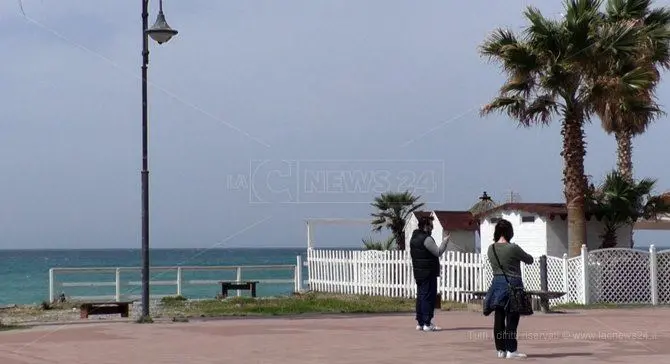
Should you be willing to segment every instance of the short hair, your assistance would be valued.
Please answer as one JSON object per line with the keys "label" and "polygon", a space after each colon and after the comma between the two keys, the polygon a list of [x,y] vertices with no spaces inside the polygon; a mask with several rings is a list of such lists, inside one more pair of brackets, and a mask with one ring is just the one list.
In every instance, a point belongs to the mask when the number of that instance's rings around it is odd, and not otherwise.
{"label": "short hair", "polygon": [[432,215],[427,215],[429,216],[423,216],[419,217],[418,222],[418,228],[420,229],[424,229],[426,226],[431,225],[432,225],[434,219]]}
{"label": "short hair", "polygon": [[514,235],[513,226],[509,221],[504,219],[500,219],[496,224],[494,230],[494,234],[493,238],[494,242],[498,242],[502,236],[506,241],[510,242]]}

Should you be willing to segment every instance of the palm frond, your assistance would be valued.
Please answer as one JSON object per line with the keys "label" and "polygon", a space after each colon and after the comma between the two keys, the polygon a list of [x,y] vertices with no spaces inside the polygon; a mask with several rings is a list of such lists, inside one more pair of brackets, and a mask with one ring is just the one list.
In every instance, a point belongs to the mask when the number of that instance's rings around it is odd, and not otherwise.
{"label": "palm frond", "polygon": [[362,240],[364,250],[376,250],[381,251],[394,250],[396,247],[395,240],[395,236],[390,236],[383,240],[376,240],[372,237],[364,238]]}
{"label": "palm frond", "polygon": [[422,208],[425,204],[419,201],[421,197],[413,195],[409,190],[402,192],[392,192],[384,193],[374,199],[371,205],[376,211],[370,214],[374,220],[371,222],[372,230],[378,232],[384,229],[390,230],[395,238],[399,249],[404,249],[404,230],[407,219],[410,214]]}
{"label": "palm frond", "polygon": [[491,61],[499,61],[505,58],[505,51],[508,47],[517,45],[518,41],[512,30],[508,29],[498,28],[491,33],[480,47],[480,53]]}

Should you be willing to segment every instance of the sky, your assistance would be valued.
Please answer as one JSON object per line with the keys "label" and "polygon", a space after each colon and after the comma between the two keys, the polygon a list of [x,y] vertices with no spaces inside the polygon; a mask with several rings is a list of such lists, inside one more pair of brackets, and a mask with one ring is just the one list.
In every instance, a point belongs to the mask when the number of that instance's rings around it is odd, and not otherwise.
{"label": "sky", "polygon": [[[150,44],[149,86],[149,137],[151,246],[156,248],[301,247],[306,246],[305,218],[369,218],[371,198],[384,191],[411,188],[427,203],[426,209],[466,210],[486,191],[501,203],[513,192],[525,202],[563,202],[561,144],[558,119],[551,126],[523,129],[505,116],[480,117],[477,110],[495,95],[504,79],[497,66],[480,57],[476,48],[498,25],[522,30],[524,7],[532,3],[549,16],[560,16],[561,1],[473,0],[466,2],[435,0],[297,1],[259,1],[164,0],[165,19],[179,34],[165,45]],[[140,246],[141,92],[141,1],[25,0],[0,2],[0,47],[3,51],[0,86],[0,249],[133,248]],[[658,178],[658,193],[670,190],[670,170],[663,168],[660,156],[667,154],[670,124],[661,119],[634,141],[635,176]],[[603,132],[597,119],[587,127],[586,172],[598,180],[615,166],[615,140]],[[316,226],[316,246],[361,246],[361,238],[372,234],[368,225]],[[635,234],[638,245],[661,244],[670,234],[642,232]],[[667,80],[657,90],[662,105],[670,94]],[[150,1],[150,23],[157,17],[158,1]]]}

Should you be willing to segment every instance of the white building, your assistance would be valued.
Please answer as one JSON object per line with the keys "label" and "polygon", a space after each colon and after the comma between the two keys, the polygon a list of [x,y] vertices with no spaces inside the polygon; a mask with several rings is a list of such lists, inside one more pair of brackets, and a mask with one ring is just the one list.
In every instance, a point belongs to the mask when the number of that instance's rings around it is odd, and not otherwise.
{"label": "white building", "polygon": [[408,219],[405,228],[406,249],[409,250],[409,244],[413,231],[418,228],[418,217],[426,215],[433,215],[433,230],[431,235],[438,245],[441,244],[445,231],[449,232],[451,236],[451,243],[448,244],[447,251],[475,252],[478,238],[478,232],[479,226],[471,213],[467,211],[419,211],[413,213]]}
{"label": "white building", "polygon": [[[493,243],[493,234],[495,225],[500,218],[506,219],[513,225],[514,231],[513,242],[522,247],[526,252],[535,257],[543,255],[561,257],[568,252],[567,219],[567,212],[566,205],[561,203],[508,203],[482,213],[477,217],[480,223],[481,251],[486,253],[490,244]],[[602,241],[601,235],[604,230],[604,224],[594,216],[587,213],[587,249],[592,250],[598,249]],[[631,226],[624,226],[617,231],[617,247],[630,247]]]}

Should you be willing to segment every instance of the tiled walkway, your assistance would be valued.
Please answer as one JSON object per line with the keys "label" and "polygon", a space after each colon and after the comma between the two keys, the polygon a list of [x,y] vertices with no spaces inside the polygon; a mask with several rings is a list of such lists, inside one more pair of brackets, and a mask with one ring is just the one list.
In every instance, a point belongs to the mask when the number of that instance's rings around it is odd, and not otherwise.
{"label": "tiled walkway", "polygon": [[[126,364],[271,363],[311,364],[326,363],[404,363],[415,362],[454,363],[497,362],[492,341],[492,318],[469,312],[440,312],[434,321],[445,330],[431,333],[416,332],[412,315],[289,319],[285,318],[261,319],[238,319],[183,323],[160,323],[149,325],[129,323],[95,323],[80,325],[49,326],[0,333],[0,364],[36,363]],[[670,309],[625,310],[621,309],[545,315],[540,313],[521,319],[520,346],[529,356],[525,361],[548,363],[668,363],[670,355]]]}

